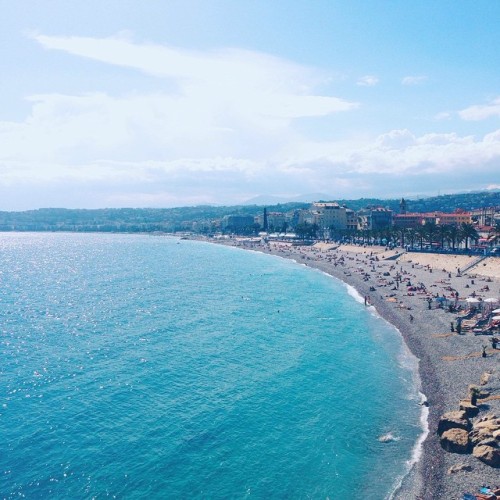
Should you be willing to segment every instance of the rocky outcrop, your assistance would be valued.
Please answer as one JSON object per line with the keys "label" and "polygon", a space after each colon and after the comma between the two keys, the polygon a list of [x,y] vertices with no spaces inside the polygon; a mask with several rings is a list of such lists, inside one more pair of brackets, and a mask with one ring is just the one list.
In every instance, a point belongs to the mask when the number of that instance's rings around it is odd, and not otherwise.
{"label": "rocky outcrop", "polygon": [[471,423],[467,417],[466,412],[461,410],[444,413],[441,417],[438,424],[438,434],[441,435],[446,431],[455,428],[459,428],[468,431],[471,429]]}
{"label": "rocky outcrop", "polygon": [[468,453],[470,448],[469,434],[466,430],[459,428],[453,428],[444,432],[441,436],[440,441],[441,445],[446,451],[454,453]]}
{"label": "rocky outcrop", "polygon": [[464,411],[466,413],[467,417],[471,418],[475,416],[479,413],[479,409],[476,405],[472,404],[470,400],[461,400],[459,406],[460,410]]}
{"label": "rocky outcrop", "polygon": [[485,429],[489,431],[489,432],[493,432],[500,429],[500,418],[496,415],[491,413],[480,418],[474,423],[473,428],[476,429]]}
{"label": "rocky outcrop", "polygon": [[[440,437],[440,444],[446,451],[454,453],[470,453],[483,463],[496,468],[500,468],[500,417],[493,413],[474,418],[479,412],[477,404],[477,399],[484,399],[490,395],[490,391],[471,385],[469,389],[469,399],[460,399],[460,410],[448,412],[442,415],[439,421],[437,431]],[[462,470],[468,470],[465,464],[458,463],[449,469],[447,473],[452,474]],[[487,382],[490,374],[485,371],[482,378],[482,382]]]}
{"label": "rocky outcrop", "polygon": [[500,449],[496,446],[484,445],[480,445],[473,448],[473,455],[484,463],[490,466],[495,467],[500,467]]}
{"label": "rocky outcrop", "polygon": [[473,445],[473,455],[483,462],[493,467],[500,467],[500,419],[494,414],[490,414],[481,418],[475,422],[469,436],[470,440]]}

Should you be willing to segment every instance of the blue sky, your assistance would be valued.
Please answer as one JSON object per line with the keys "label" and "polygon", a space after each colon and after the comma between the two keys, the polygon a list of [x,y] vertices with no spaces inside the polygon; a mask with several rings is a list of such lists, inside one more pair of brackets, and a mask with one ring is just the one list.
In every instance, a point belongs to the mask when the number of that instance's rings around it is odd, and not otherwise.
{"label": "blue sky", "polygon": [[20,210],[43,207],[166,207],[210,203],[235,205],[260,194],[290,197],[319,191],[338,198],[422,196],[500,187],[500,2],[493,0],[464,1],[350,0],[307,1],[153,0],[146,1],[0,0],[0,67],[2,79],[0,98],[0,210]]}

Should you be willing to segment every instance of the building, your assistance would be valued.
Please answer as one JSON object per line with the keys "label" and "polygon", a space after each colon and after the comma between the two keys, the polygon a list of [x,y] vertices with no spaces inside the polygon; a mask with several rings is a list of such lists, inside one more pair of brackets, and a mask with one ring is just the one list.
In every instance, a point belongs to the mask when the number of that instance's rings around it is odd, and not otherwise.
{"label": "building", "polygon": [[413,228],[413,229],[426,224],[445,225],[453,225],[458,226],[464,224],[471,224],[472,220],[471,213],[460,209],[458,209],[451,213],[443,212],[413,213],[397,214],[393,217],[393,223],[395,227],[402,228]]}
{"label": "building", "polygon": [[285,213],[277,212],[270,212],[267,214],[268,222],[268,227],[270,231],[281,231],[288,224],[287,217]]}
{"label": "building", "polygon": [[313,224],[314,220],[311,210],[307,209],[297,209],[290,213],[289,214],[289,219],[292,227],[296,227],[297,225],[306,223],[309,224]]}
{"label": "building", "polygon": [[405,213],[403,214],[398,214],[394,215],[393,219],[393,223],[394,227],[399,228],[407,228],[414,229],[419,227],[423,225],[424,214],[418,213]]}
{"label": "building", "polygon": [[496,222],[500,219],[500,207],[482,207],[484,208],[475,209],[470,211],[471,217],[473,221],[478,223],[479,226],[494,226]]}
{"label": "building", "polygon": [[244,230],[250,228],[254,225],[255,221],[253,216],[235,215],[227,215],[222,218],[221,223],[221,230],[239,231]]}
{"label": "building", "polygon": [[[452,225],[471,224],[472,220],[471,213],[460,209],[456,209],[453,213],[435,212],[433,215],[429,214],[429,220],[432,220],[432,218],[437,225]],[[427,220],[427,214],[425,214]]]}
{"label": "building", "polygon": [[289,228],[290,224],[290,217],[288,214],[280,212],[269,212],[265,211],[264,216],[260,215],[255,218],[255,222],[261,226],[265,232],[269,231],[272,232],[277,231],[281,231],[285,227]]}
{"label": "building", "polygon": [[358,211],[358,229],[363,230],[378,230],[393,226],[393,212],[389,209],[381,207],[369,207]]}
{"label": "building", "polygon": [[341,207],[337,202],[317,202],[312,205],[311,209],[314,223],[317,224],[320,229],[347,229],[347,210],[345,207]]}
{"label": "building", "polygon": [[358,216],[357,214],[354,210],[346,208],[346,222],[347,226],[346,229],[352,231],[354,231],[358,229]]}

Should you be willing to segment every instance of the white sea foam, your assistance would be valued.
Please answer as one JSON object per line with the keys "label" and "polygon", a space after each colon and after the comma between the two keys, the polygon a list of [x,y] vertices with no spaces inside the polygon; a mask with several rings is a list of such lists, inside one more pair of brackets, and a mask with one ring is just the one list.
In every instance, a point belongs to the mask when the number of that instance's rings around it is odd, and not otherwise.
{"label": "white sea foam", "polygon": [[385,443],[389,442],[398,441],[401,439],[400,437],[395,435],[391,432],[386,433],[386,434],[379,436],[378,441]]}

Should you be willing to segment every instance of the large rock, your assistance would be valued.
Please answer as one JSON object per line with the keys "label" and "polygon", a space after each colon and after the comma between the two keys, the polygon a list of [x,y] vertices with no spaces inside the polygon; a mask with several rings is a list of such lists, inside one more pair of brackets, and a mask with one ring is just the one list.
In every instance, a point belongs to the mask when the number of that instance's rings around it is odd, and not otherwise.
{"label": "large rock", "polygon": [[484,429],[473,429],[469,434],[469,439],[472,445],[474,446],[478,445],[483,441],[493,439],[493,436],[491,432],[487,429],[482,428]]}
{"label": "large rock", "polygon": [[460,411],[461,410],[465,412],[467,417],[473,417],[479,413],[479,408],[471,403],[470,400],[461,400],[459,404]]}
{"label": "large rock", "polygon": [[489,414],[477,420],[473,425],[472,431],[470,432],[469,437],[471,442],[473,446],[486,444],[486,442],[493,440],[497,437],[500,426],[500,420],[497,416],[493,414]]}
{"label": "large rock", "polygon": [[453,428],[444,432],[441,436],[440,441],[441,445],[446,451],[454,453],[468,453],[469,451],[470,445],[468,432],[466,430],[458,428]]}
{"label": "large rock", "polygon": [[487,430],[492,433],[500,428],[500,419],[494,415],[490,415],[480,419],[480,420],[474,423],[473,428],[475,430],[483,429]]}
{"label": "large rock", "polygon": [[440,436],[444,432],[450,429],[454,428],[458,428],[463,429],[469,431],[471,427],[471,424],[466,415],[466,411],[459,410],[455,411],[448,412],[442,415],[439,421],[438,428],[438,433]]}
{"label": "large rock", "polygon": [[487,445],[482,445],[474,447],[473,451],[473,455],[484,463],[493,467],[500,467],[500,448]]}

